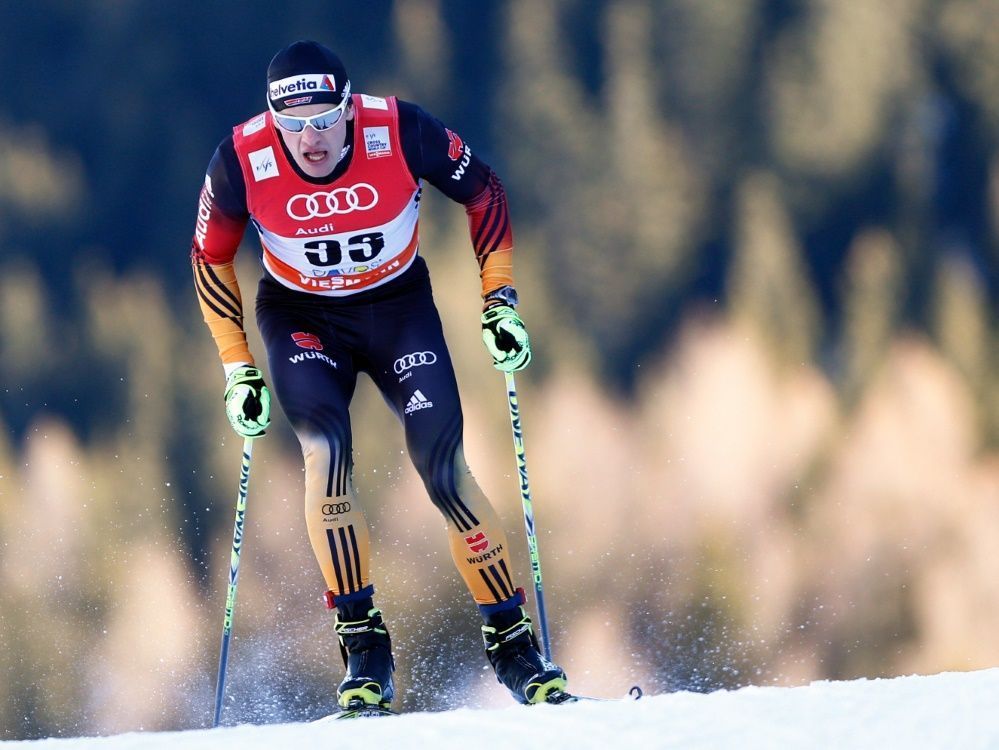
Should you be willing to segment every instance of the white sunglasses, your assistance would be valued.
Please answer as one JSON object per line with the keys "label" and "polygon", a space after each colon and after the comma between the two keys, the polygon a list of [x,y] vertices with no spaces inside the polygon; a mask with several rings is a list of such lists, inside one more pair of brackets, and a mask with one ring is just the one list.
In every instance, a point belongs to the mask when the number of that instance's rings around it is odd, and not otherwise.
{"label": "white sunglasses", "polygon": [[281,128],[289,132],[296,133],[303,132],[306,127],[310,125],[317,131],[325,131],[335,126],[342,118],[350,101],[350,84],[349,79],[344,88],[343,99],[339,105],[319,114],[308,116],[296,116],[278,113],[273,107],[269,99],[268,105],[274,120]]}

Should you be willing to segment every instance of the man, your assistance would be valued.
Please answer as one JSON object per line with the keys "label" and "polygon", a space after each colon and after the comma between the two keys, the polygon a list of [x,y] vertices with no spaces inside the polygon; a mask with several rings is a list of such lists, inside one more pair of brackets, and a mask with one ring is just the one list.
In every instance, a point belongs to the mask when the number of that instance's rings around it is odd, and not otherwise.
{"label": "man", "polygon": [[512,237],[505,194],[499,179],[457,135],[412,103],[354,93],[338,56],[316,42],[299,41],[278,52],[268,67],[268,110],[236,127],[213,154],[201,194],[192,257],[197,294],[207,323],[218,346],[226,374],[225,407],[232,426],[241,436],[260,437],[269,423],[270,393],[247,345],[233,259],[247,223],[252,222],[260,236],[264,272],[258,288],[256,310],[275,392],[302,446],[306,470],[305,514],[310,540],[327,585],[326,604],[332,610],[347,673],[336,691],[340,707],[388,706],[393,697],[391,641],[381,613],[373,604],[367,523],[352,486],[351,428],[348,409],[359,371],[368,373],[403,424],[409,452],[432,500],[445,517],[453,559],[484,619],[482,630],[488,657],[500,682],[522,703],[538,703],[567,684],[563,670],[541,657],[522,593],[511,580],[508,543],[495,513],[465,464],[462,447],[462,415],[454,373],[431,291],[427,267],[418,253],[418,213],[423,179],[465,207],[483,285],[482,336],[498,370],[518,371],[531,361],[529,339],[519,316],[512,276]]}

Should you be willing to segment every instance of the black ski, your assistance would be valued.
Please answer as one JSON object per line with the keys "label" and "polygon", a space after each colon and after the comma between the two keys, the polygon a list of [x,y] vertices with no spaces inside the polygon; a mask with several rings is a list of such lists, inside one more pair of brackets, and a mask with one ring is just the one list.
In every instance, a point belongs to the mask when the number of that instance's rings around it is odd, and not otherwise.
{"label": "black ski", "polygon": [[629,691],[628,695],[621,698],[600,698],[573,694],[560,690],[549,692],[545,699],[545,703],[553,705],[582,701],[596,701],[601,702],[625,700],[638,700],[643,697],[644,693],[640,686],[635,685]]}
{"label": "black ski", "polygon": [[[401,714],[389,708],[371,704],[366,704],[358,700],[328,716],[318,719],[315,723],[346,719],[393,716],[397,716]],[[578,695],[559,690],[552,691],[546,697],[544,702],[553,705],[557,705],[582,701],[609,702],[628,700],[638,700],[644,696],[642,688],[636,685],[630,689],[628,695],[621,698],[602,698]]]}

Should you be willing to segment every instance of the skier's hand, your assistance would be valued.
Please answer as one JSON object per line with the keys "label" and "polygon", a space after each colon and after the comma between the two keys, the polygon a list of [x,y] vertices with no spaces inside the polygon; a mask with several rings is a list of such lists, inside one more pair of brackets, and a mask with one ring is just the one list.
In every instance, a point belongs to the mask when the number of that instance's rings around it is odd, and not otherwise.
{"label": "skier's hand", "polygon": [[242,437],[258,437],[263,435],[270,422],[270,394],[260,370],[250,365],[245,365],[235,370],[228,376],[224,396],[227,416],[233,429]]}
{"label": "skier's hand", "polygon": [[515,372],[524,369],[531,360],[531,349],[528,334],[520,317],[514,308],[501,304],[489,307],[482,314],[481,319],[483,340],[487,349],[492,356],[494,367],[504,372]]}

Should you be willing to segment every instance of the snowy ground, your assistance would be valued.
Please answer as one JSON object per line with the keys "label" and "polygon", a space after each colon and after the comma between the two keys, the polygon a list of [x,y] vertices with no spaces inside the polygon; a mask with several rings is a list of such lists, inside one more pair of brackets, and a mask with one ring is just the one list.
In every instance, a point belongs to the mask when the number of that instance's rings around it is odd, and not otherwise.
{"label": "snowy ground", "polygon": [[237,727],[169,733],[135,733],[103,738],[57,739],[0,743],[4,749],[115,750],[155,750],[180,747],[190,750],[270,750],[274,748],[485,748],[491,750],[549,748],[674,748],[686,750],[744,750],[802,748],[814,749],[889,750],[916,748],[999,748],[999,713],[995,710],[999,689],[999,668],[976,672],[845,682],[820,682],[800,688],[751,687],[708,694],[680,693],[646,697],[636,702],[582,703],[557,707],[548,706],[410,714],[396,718],[317,723]]}

